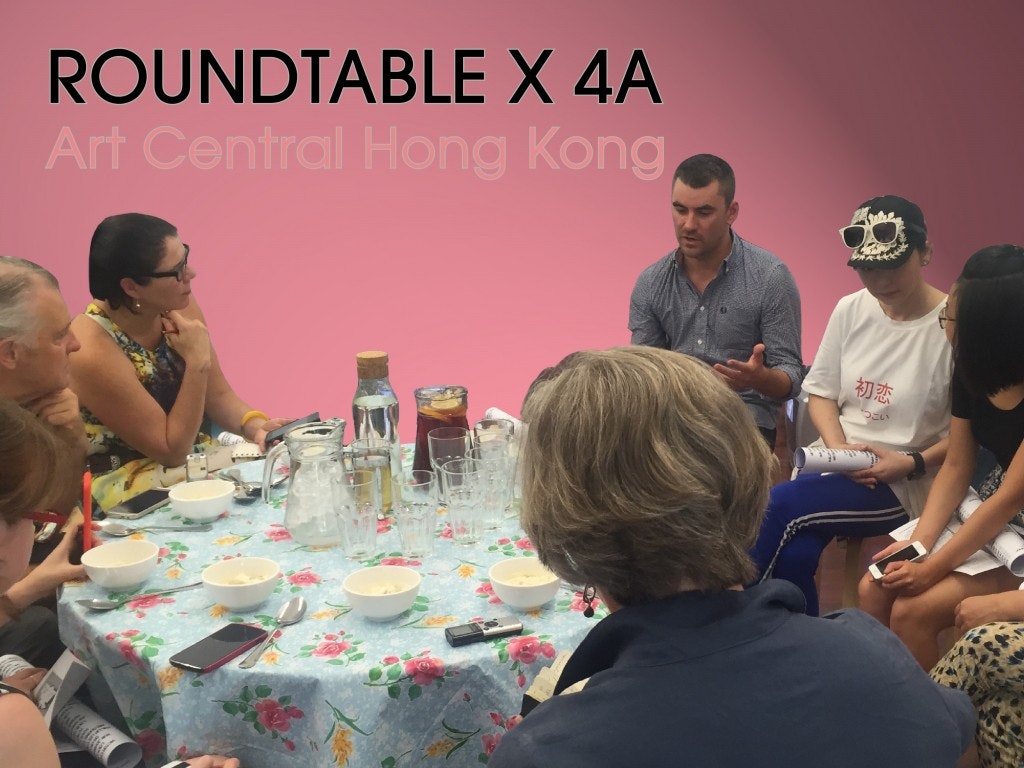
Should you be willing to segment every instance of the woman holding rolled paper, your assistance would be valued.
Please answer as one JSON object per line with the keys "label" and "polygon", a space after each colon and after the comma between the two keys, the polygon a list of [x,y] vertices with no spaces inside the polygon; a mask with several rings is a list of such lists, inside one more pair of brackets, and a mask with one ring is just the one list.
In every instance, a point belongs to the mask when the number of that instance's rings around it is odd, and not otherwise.
{"label": "woman holding rolled paper", "polygon": [[[970,576],[954,570],[1012,522],[1024,524],[1024,385],[1024,249],[1010,244],[986,247],[970,257],[952,290],[941,318],[955,358],[949,451],[934,483],[913,536],[930,552],[923,561],[889,564],[881,581],[863,580],[859,588],[862,607],[893,628],[926,670],[939,661],[938,633],[955,625],[959,614],[961,630],[984,617],[997,617],[990,610],[998,604],[1017,605],[1022,601],[1016,594],[1005,600],[971,600],[975,597],[1016,590],[1023,580],[1003,566]],[[967,492],[975,469],[978,445],[989,449],[1005,474],[998,488],[988,496],[940,549],[935,543]],[[900,545],[895,543],[877,556],[884,556]]]}
{"label": "woman holding rolled paper", "polygon": [[82,347],[71,359],[73,387],[80,401],[90,443],[90,468],[94,474],[93,495],[104,510],[169,478],[162,478],[161,467],[180,467],[196,443],[210,443],[204,418],[261,446],[268,431],[287,422],[250,408],[233,390],[220,366],[201,311],[192,294],[191,282],[197,274],[189,262],[189,246],[182,242],[175,227],[158,217],[128,212],[103,219],[92,237],[89,258],[89,285],[94,301],[71,325]]}
{"label": "woman holding rolled paper", "polygon": [[760,570],[760,581],[775,577],[791,581],[803,590],[808,614],[818,614],[818,598],[814,577],[823,548],[836,536],[864,537],[883,535],[920,513],[933,472],[944,460],[949,419],[949,387],[952,355],[937,321],[946,295],[925,281],[922,269],[931,261],[933,251],[920,207],[902,197],[889,195],[868,200],[854,212],[851,224],[840,231],[846,246],[853,249],[848,265],[855,269],[865,288],[840,300],[830,319],[817,354],[802,387],[809,394],[808,413],[825,448],[869,451],[875,462],[868,468],[842,473],[798,475],[795,480],[775,486],[760,534],[751,554]]}

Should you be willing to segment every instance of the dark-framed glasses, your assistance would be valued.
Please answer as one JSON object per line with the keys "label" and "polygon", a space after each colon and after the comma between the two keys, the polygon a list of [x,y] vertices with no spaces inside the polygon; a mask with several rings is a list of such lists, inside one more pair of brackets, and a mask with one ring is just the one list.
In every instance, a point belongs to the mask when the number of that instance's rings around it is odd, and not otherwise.
{"label": "dark-framed glasses", "polygon": [[869,231],[873,240],[880,244],[890,244],[896,241],[900,233],[901,227],[897,221],[879,221],[872,225],[854,224],[841,228],[839,232],[846,246],[850,248],[857,248],[865,243]]}
{"label": "dark-framed glasses", "polygon": [[944,305],[940,310],[938,316],[938,321],[940,328],[944,330],[946,327],[947,323],[955,322],[956,318],[948,316],[948,305]]}
{"label": "dark-framed glasses", "polygon": [[190,249],[189,244],[183,244],[185,251],[184,257],[173,269],[166,271],[162,271],[139,275],[139,277],[146,278],[158,278],[173,277],[179,282],[183,282],[187,268]]}

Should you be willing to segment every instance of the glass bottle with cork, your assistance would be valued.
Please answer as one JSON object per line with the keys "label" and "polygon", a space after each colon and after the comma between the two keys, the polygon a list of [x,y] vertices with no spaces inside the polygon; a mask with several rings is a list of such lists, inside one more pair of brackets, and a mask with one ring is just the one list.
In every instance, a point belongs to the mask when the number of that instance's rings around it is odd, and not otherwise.
{"label": "glass bottle with cork", "polygon": [[[398,401],[389,379],[388,364],[388,353],[381,351],[364,351],[356,355],[358,381],[353,401],[353,426],[355,439],[370,447],[387,445],[389,460],[380,470],[382,505],[385,513],[391,510],[391,474],[401,472],[401,445],[398,432],[399,410]],[[373,463],[373,454],[380,451],[369,450],[366,459]]]}

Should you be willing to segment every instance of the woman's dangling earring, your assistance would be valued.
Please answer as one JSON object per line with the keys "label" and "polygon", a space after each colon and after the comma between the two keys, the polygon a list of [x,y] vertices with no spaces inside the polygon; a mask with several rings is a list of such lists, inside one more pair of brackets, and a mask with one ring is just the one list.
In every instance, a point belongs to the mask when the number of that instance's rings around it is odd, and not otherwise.
{"label": "woman's dangling earring", "polygon": [[596,588],[592,585],[587,584],[584,588],[582,595],[582,599],[586,607],[583,612],[584,617],[589,618],[593,617],[595,612],[592,604],[596,597]]}
{"label": "woman's dangling earring", "polygon": [[137,311],[141,310],[141,302],[136,298],[134,301],[134,309]]}

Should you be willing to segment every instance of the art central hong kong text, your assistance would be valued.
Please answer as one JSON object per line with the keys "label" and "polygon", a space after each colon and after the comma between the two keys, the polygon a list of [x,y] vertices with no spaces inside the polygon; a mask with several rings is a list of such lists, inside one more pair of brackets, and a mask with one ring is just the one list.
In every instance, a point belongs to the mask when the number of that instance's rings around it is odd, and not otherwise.
{"label": "art central hong kong text", "polygon": [[207,171],[338,171],[354,169],[369,171],[430,170],[467,173],[486,181],[500,180],[512,166],[538,172],[577,172],[588,170],[628,173],[645,182],[660,178],[664,170],[664,137],[647,135],[631,138],[612,135],[578,135],[561,126],[530,126],[517,141],[505,135],[451,135],[433,136],[405,133],[395,126],[365,126],[359,131],[336,126],[322,133],[302,136],[280,134],[268,125],[259,133],[221,136],[191,135],[173,125],[158,125],[136,138],[125,134],[116,125],[105,135],[80,135],[67,124],[59,130],[44,166],[48,170],[117,170],[141,162],[162,172],[190,168]]}

